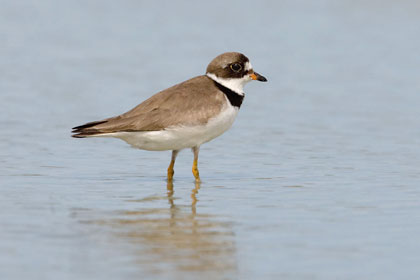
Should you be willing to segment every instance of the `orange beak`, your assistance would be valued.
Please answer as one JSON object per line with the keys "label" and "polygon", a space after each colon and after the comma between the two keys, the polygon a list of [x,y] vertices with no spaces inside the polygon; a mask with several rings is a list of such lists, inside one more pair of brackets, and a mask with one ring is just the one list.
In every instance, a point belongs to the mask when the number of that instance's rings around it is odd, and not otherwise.
{"label": "orange beak", "polygon": [[264,82],[268,81],[267,80],[264,76],[261,75],[256,72],[253,72],[253,73],[249,75],[252,80],[256,80]]}

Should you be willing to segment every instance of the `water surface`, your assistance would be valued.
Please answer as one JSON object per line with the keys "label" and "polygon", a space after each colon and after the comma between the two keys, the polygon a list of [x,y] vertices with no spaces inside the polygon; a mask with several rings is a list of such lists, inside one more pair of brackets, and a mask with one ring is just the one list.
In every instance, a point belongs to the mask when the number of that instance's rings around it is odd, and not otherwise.
{"label": "water surface", "polygon": [[[0,78],[1,104],[0,121],[0,279],[415,279],[419,276],[420,226],[420,142],[419,93],[420,5],[415,1],[271,1],[191,3],[187,1],[160,3],[85,1],[2,2],[0,22]],[[267,77],[269,83],[251,83],[246,88],[246,98],[236,122],[229,132],[202,147],[199,164],[203,184],[195,185],[191,172],[192,152],[183,150],[177,161],[174,185],[168,185],[165,178],[171,152],[150,152],[135,150],[117,139],[70,139],[70,127],[124,112],[158,91],[203,72],[211,59],[220,53],[233,50],[244,52],[251,60],[255,70]]]}

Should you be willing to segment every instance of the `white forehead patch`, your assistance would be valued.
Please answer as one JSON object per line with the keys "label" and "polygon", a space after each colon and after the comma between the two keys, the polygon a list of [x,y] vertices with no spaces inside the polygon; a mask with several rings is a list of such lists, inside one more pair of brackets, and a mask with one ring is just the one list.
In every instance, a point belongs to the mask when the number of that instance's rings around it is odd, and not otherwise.
{"label": "white forehead patch", "polygon": [[252,69],[252,66],[250,62],[248,62],[250,61],[246,62],[244,66],[245,67],[245,71],[246,69],[247,71]]}

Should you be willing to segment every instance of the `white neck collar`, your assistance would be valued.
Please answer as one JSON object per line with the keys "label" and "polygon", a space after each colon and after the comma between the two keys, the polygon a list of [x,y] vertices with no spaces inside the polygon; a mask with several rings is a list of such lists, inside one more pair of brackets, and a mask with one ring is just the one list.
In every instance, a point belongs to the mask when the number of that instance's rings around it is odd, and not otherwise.
{"label": "white neck collar", "polygon": [[251,79],[248,75],[246,75],[241,78],[228,78],[228,79],[217,77],[215,74],[211,73],[207,73],[206,75],[213,80],[218,83],[239,94],[243,96],[244,94],[243,88],[245,84],[252,80]]}

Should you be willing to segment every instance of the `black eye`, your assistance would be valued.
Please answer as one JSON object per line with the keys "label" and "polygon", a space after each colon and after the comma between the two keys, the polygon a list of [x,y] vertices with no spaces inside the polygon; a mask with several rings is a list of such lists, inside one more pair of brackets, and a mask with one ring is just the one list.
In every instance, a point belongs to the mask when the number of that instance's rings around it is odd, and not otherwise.
{"label": "black eye", "polygon": [[242,68],[241,64],[237,63],[234,63],[230,65],[230,68],[235,72],[239,72]]}

